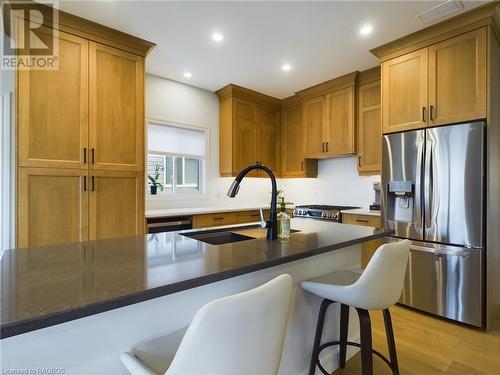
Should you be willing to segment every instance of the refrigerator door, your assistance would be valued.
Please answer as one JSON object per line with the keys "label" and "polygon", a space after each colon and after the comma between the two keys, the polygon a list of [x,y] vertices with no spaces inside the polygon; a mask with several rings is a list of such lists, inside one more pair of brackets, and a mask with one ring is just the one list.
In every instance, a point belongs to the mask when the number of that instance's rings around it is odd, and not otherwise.
{"label": "refrigerator door", "polygon": [[425,241],[429,241],[484,249],[484,122],[476,122],[467,124],[439,127],[426,130],[426,143],[423,196],[424,206]]}
{"label": "refrigerator door", "polygon": [[483,272],[484,250],[448,246],[412,241],[408,266],[403,290],[400,303],[431,313],[479,327],[484,327],[484,307],[483,284],[484,276]]}
{"label": "refrigerator door", "polygon": [[423,239],[423,229],[421,196],[424,150],[424,130],[384,135],[382,147],[381,206],[381,214],[386,228],[395,230],[395,236],[400,237],[421,240]]}

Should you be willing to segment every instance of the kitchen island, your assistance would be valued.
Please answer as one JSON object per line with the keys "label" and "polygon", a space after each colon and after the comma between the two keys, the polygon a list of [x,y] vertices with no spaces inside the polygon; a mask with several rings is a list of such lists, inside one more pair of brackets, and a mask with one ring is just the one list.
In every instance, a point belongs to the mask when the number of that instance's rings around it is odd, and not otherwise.
{"label": "kitchen island", "polygon": [[[184,234],[193,230],[26,249],[5,250],[1,262],[1,357],[2,369],[28,369],[51,368],[64,370],[66,374],[121,374],[119,354],[142,341],[174,332],[189,324],[196,311],[204,304],[214,299],[247,290],[266,282],[279,274],[288,273],[293,277],[295,288],[292,311],[290,315],[280,373],[287,374],[306,373],[320,300],[300,290],[301,281],[326,274],[336,270],[359,266],[361,243],[386,236],[393,232],[372,228],[303,219],[292,219],[291,227],[296,231],[288,241],[269,241],[265,239],[265,231],[253,225],[242,225],[233,231],[255,238],[249,240],[213,246]],[[325,365],[333,370],[336,366],[336,358],[332,351],[325,351]],[[356,320],[353,316],[349,337],[356,340],[358,332]],[[336,328],[336,307],[327,319]]]}

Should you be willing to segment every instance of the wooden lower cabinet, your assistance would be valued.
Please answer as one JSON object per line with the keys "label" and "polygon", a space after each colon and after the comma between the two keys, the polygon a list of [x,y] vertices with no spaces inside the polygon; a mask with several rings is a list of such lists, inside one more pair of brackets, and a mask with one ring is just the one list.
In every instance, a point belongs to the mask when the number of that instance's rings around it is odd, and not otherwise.
{"label": "wooden lower cabinet", "polygon": [[91,240],[144,234],[144,172],[104,171],[92,171],[89,183],[90,187],[89,202],[89,237]]}
{"label": "wooden lower cabinet", "polygon": [[88,181],[87,170],[71,170],[56,168],[26,168],[22,167],[17,169],[18,173],[17,208],[17,242],[16,247],[30,247],[82,241],[88,240],[88,205],[89,193],[84,186]]}
{"label": "wooden lower cabinet", "polygon": [[237,212],[226,212],[224,213],[215,213],[196,215],[193,218],[193,228],[200,228],[216,226],[225,225],[237,224]]}
{"label": "wooden lower cabinet", "polygon": [[[342,223],[347,224],[359,225],[379,228],[381,225],[381,218],[378,216],[366,215],[354,214],[342,213]],[[375,252],[382,243],[381,239],[376,239],[363,243],[362,247],[361,260],[361,267],[365,268],[369,262],[371,258]]]}
{"label": "wooden lower cabinet", "polygon": [[57,168],[29,168],[19,167],[18,172],[17,225],[17,247],[33,247],[116,237],[144,234],[144,179],[143,172],[93,171],[90,175],[89,171]]}
{"label": "wooden lower cabinet", "polygon": [[[249,223],[256,222],[260,221],[260,210],[247,210],[249,211],[227,212],[214,213],[195,215],[193,217],[193,228],[204,228],[218,226]],[[267,220],[269,217],[269,209],[263,210],[264,218]]]}

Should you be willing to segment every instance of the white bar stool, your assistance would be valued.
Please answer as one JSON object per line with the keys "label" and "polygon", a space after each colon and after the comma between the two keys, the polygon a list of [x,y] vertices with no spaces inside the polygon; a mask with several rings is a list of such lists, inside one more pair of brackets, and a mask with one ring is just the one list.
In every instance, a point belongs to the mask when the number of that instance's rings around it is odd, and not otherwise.
{"label": "white bar stool", "polygon": [[[302,282],[301,286],[306,290],[323,298],[319,313],[309,371],[309,375],[314,375],[317,365],[322,373],[329,375],[319,361],[319,354],[324,348],[334,345],[340,345],[339,356],[339,367],[344,369],[346,360],[346,347],[349,345],[361,347],[362,375],[373,375],[372,354],[376,354],[388,364],[394,375],[399,375],[399,370],[391,318],[388,308],[393,305],[399,300],[402,290],[410,249],[410,241],[406,240],[398,242],[386,244],[379,247],[364,270],[352,270],[336,272],[310,281]],[[383,310],[390,361],[372,347],[371,327],[370,318],[368,310]],[[335,302],[341,303],[340,330],[339,340],[320,345],[325,316],[328,306]],[[354,306],[359,316],[360,326],[360,344],[347,341],[349,313],[349,306]]]}
{"label": "white bar stool", "polygon": [[[275,375],[280,363],[292,292],[292,279],[290,275],[284,274],[252,290],[213,301],[203,306],[196,314],[188,328],[169,335],[142,343],[120,357],[123,364],[132,375],[155,375],[200,374],[225,375],[244,374]],[[176,352],[176,343],[181,342]]]}

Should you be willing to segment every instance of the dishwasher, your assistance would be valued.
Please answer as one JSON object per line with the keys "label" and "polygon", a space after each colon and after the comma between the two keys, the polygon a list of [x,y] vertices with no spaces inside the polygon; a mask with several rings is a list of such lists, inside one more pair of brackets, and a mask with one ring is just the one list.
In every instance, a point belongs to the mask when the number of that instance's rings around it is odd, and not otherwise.
{"label": "dishwasher", "polygon": [[148,218],[147,221],[147,231],[149,234],[154,233],[166,232],[177,231],[181,230],[192,229],[192,217],[188,216],[184,216],[182,217],[170,217]]}

